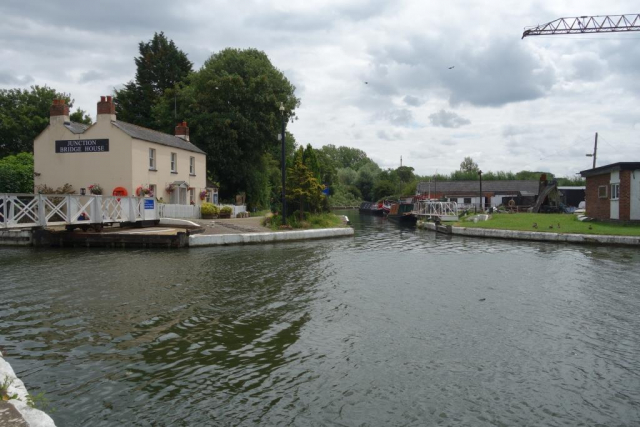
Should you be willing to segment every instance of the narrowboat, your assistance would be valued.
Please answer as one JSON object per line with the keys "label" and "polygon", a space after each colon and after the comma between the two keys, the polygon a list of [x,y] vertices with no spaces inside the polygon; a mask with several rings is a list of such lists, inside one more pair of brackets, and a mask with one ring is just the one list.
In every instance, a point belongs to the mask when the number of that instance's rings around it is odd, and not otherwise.
{"label": "narrowboat", "polygon": [[412,198],[407,199],[398,201],[398,202],[391,204],[390,209],[387,215],[388,219],[398,223],[410,225],[415,225],[417,221],[417,217],[412,214],[414,206]]}

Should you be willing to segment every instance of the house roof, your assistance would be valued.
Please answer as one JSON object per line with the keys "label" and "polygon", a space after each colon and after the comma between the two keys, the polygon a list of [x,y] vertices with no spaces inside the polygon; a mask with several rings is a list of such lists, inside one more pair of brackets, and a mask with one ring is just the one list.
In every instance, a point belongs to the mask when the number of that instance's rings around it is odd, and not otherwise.
{"label": "house roof", "polygon": [[198,153],[207,154],[190,142],[178,137],[132,124],[117,120],[111,123],[133,138],[147,141]]}
{"label": "house roof", "polygon": [[65,121],[64,126],[73,133],[76,134],[81,134],[85,132],[89,127],[89,125],[81,124],[83,123],[71,122],[66,122]]}
{"label": "house roof", "polygon": [[614,171],[629,170],[633,170],[640,169],[640,162],[620,162],[606,165],[597,168],[580,171],[581,177],[587,177],[609,173]]}
{"label": "house roof", "polygon": [[[482,188],[483,192],[504,193],[519,193],[523,196],[534,196],[538,194],[539,186],[539,181],[535,180],[486,180],[482,182]],[[418,193],[428,193],[429,191],[441,193],[453,193],[476,194],[479,190],[479,180],[471,181],[452,181],[424,182],[420,182],[417,187]]]}

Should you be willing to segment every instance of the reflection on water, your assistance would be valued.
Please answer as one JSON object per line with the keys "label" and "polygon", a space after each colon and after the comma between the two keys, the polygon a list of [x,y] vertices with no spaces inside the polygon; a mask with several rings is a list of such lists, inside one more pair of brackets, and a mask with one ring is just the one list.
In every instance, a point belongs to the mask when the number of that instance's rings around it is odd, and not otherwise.
{"label": "reflection on water", "polygon": [[640,306],[640,255],[636,249],[461,238],[398,226],[376,217],[363,217],[348,211],[358,235],[354,238],[265,245],[166,251],[0,249],[0,346],[32,392],[44,391],[57,411],[51,415],[60,426],[111,425],[567,425],[637,425],[640,421]]}

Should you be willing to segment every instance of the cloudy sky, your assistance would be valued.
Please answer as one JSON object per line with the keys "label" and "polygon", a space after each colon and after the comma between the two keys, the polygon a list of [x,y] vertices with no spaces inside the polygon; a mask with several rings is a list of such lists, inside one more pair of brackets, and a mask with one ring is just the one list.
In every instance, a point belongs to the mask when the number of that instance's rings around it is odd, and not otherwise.
{"label": "cloudy sky", "polygon": [[599,132],[598,165],[619,161],[639,161],[640,111],[640,33],[534,37],[521,40],[522,28],[569,16],[640,13],[637,3],[630,1],[465,1],[427,2],[423,0],[277,1],[272,0],[220,1],[134,0],[88,1],[30,1],[2,0],[0,7],[0,88],[47,85],[71,94],[77,106],[89,111],[95,119],[96,100],[134,77],[138,43],[163,30],[199,68],[211,53],[230,47],[263,49],[293,83],[302,102],[296,122],[289,126],[299,142],[319,147],[328,143],[362,148],[383,167],[398,167],[400,158],[422,175],[455,170],[465,156],[472,156],[483,170],[547,170],[567,177],[592,165],[585,153],[592,151],[595,132]]}

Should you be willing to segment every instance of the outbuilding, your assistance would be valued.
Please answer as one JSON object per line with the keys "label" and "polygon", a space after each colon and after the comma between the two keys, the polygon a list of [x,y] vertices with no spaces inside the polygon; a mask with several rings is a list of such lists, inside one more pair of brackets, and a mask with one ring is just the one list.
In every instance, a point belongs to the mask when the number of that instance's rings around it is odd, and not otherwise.
{"label": "outbuilding", "polygon": [[592,218],[602,220],[629,221],[640,221],[640,162],[620,162],[582,171],[581,175],[586,178],[586,215]]}
{"label": "outbuilding", "polygon": [[69,183],[76,192],[120,196],[132,195],[153,197],[166,203],[189,205],[197,205],[206,200],[217,200],[217,187],[208,187],[206,179],[206,153],[189,141],[189,129],[186,122],[179,123],[175,129],[175,136],[117,120],[112,96],[103,96],[97,106],[97,121],[91,125],[87,125],[71,122],[69,118],[69,107],[64,100],[55,100],[50,108],[50,124],[34,141],[34,183],[36,192],[44,186],[55,189]]}
{"label": "outbuilding", "polygon": [[[507,205],[512,199],[517,206],[534,204],[539,191],[539,181],[533,180],[496,180],[484,181],[480,184],[479,179],[478,181],[446,181],[420,182],[417,186],[417,195],[433,199],[445,199],[466,207],[478,206],[481,202],[483,207],[496,207],[500,205]],[[482,200],[480,201],[480,185],[482,186]]]}

